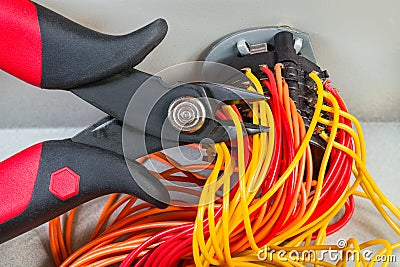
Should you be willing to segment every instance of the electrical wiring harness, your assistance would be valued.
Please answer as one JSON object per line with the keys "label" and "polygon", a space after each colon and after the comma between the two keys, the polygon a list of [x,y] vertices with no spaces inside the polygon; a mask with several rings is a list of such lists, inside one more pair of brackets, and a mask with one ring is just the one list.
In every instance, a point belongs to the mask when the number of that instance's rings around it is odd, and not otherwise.
{"label": "electrical wiring harness", "polygon": [[[104,208],[88,243],[73,252],[71,245],[73,222],[76,210],[49,223],[50,246],[56,266],[111,266],[119,263],[121,267],[134,266],[292,266],[343,266],[359,251],[355,266],[374,266],[382,255],[390,256],[400,246],[400,242],[392,244],[383,238],[360,243],[354,238],[349,238],[344,246],[326,244],[326,237],[342,228],[349,222],[355,207],[354,196],[369,199],[397,235],[400,235],[400,210],[380,190],[366,168],[366,148],[362,129],[357,119],[349,113],[343,100],[327,79],[313,72],[308,75],[313,84],[316,96],[312,118],[307,126],[290,95],[288,84],[282,76],[284,65],[276,64],[273,70],[265,65],[259,67],[257,78],[249,67],[243,70],[250,82],[246,85],[248,89],[269,96],[268,101],[253,103],[252,112],[244,114],[240,108],[235,106],[224,106],[218,116],[234,121],[238,137],[236,142],[217,144],[207,150],[215,154],[215,159],[209,164],[182,165],[161,151],[146,157],[140,161],[157,160],[169,168],[155,175],[170,181],[188,181],[203,187],[202,192],[170,186],[169,189],[199,196],[199,205],[183,205],[177,199],[166,210],[160,210],[129,196],[111,195]],[[254,123],[269,127],[271,131],[250,137],[243,137],[240,121],[250,119]],[[318,167],[309,144],[313,136],[319,136],[327,143],[321,162]],[[316,257],[303,257],[302,252],[320,252],[326,250],[342,251],[343,257],[334,262]],[[370,259],[366,259],[361,251],[373,246],[381,246],[381,250]],[[191,149],[203,150],[203,147],[192,145]],[[382,262],[382,266],[391,266],[387,260]],[[207,177],[200,170],[208,169]]]}

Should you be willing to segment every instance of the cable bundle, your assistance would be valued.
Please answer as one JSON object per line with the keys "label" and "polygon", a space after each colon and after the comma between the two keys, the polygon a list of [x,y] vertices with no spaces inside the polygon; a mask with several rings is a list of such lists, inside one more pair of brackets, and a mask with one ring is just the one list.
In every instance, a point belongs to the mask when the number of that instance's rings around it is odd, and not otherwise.
{"label": "cable bundle", "polygon": [[[73,253],[71,247],[71,231],[75,210],[69,213],[63,234],[60,217],[49,223],[50,240],[53,256],[58,266],[108,266],[118,263],[123,267],[132,266],[304,266],[308,263],[318,266],[344,266],[352,254],[347,252],[358,252],[371,246],[380,245],[384,247],[368,262],[361,252],[355,266],[373,266],[381,255],[391,255],[393,250],[400,247],[400,243],[390,244],[387,240],[379,239],[359,244],[353,237],[343,246],[325,244],[326,236],[336,232],[348,222],[354,212],[354,195],[370,199],[395,232],[400,236],[400,210],[386,198],[376,185],[366,168],[366,149],[361,127],[356,118],[348,113],[345,103],[328,81],[322,82],[315,72],[309,75],[314,82],[317,95],[314,115],[307,129],[289,94],[288,86],[281,74],[282,65],[277,64],[273,72],[266,66],[261,66],[264,77],[255,77],[249,68],[244,70],[250,82],[247,89],[264,94],[265,90],[270,97],[269,101],[254,103],[250,116],[254,123],[270,127],[270,132],[249,137],[242,137],[241,121],[248,118],[236,106],[225,106],[220,112],[220,117],[234,121],[238,135],[237,142],[216,144],[213,150],[216,156],[212,164],[183,166],[160,151],[141,160],[154,159],[168,165],[169,169],[156,175],[171,181],[187,181],[203,186],[198,206],[182,205],[172,205],[165,210],[159,210],[147,204],[139,203],[133,197],[112,195],[105,206],[90,241]],[[288,253],[281,255],[278,251],[289,252],[322,251],[337,250],[343,252],[344,256],[334,264],[319,258],[294,256]],[[311,152],[310,141],[313,135],[318,135],[326,141],[326,147],[316,180],[313,173],[315,161]],[[196,190],[169,187],[170,190],[183,191],[188,194],[200,195]],[[203,168],[211,169],[207,178],[198,171]],[[382,266],[389,266],[389,261],[384,261]],[[342,209],[345,213],[336,220]],[[172,204],[184,204],[177,200]],[[360,185],[363,192],[356,191]],[[193,149],[202,149],[194,144]],[[356,179],[351,180],[352,172]]]}

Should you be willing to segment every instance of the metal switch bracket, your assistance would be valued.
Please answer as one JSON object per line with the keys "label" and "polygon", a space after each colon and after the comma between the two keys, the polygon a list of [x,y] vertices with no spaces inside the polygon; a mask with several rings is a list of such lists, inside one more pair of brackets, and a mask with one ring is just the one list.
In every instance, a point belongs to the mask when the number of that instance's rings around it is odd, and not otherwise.
{"label": "metal switch bracket", "polygon": [[304,57],[317,64],[310,38],[308,34],[299,30],[286,26],[273,26],[271,27],[264,27],[248,29],[235,32],[223,37],[215,42],[205,50],[200,59],[205,61],[218,62],[223,62],[228,58],[239,55],[244,55],[260,53],[268,51],[268,45],[274,46],[274,37],[278,32],[287,31],[292,33],[294,37],[294,47],[297,53],[299,53]]}

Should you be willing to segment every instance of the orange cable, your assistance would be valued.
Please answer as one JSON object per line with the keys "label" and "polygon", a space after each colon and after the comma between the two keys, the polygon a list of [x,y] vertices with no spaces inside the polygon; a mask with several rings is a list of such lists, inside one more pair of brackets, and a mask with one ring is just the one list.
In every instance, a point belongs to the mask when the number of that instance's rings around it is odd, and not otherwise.
{"label": "orange cable", "polygon": [[71,242],[72,236],[72,232],[73,222],[77,209],[76,207],[69,212],[66,224],[65,231],[65,238],[67,253],[68,255],[72,254],[72,240]]}

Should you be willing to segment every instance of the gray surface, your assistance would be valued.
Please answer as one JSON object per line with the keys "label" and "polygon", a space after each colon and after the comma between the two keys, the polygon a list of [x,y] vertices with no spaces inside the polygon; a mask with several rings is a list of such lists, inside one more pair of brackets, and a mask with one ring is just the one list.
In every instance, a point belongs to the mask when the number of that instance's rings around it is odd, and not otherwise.
{"label": "gray surface", "polygon": [[[398,140],[400,136],[400,123],[363,123],[364,130],[366,135],[368,168],[383,192],[398,206],[400,203],[398,162],[400,162],[400,144]],[[44,225],[38,228],[4,244],[0,245],[0,267],[39,266],[53,266],[49,252],[46,227],[48,226]],[[328,238],[328,242],[335,244],[341,238],[355,237],[361,241],[377,238],[384,238],[394,242],[399,242],[400,238],[394,233],[375,209],[368,201],[356,198],[356,208],[355,215],[347,226],[339,232]],[[7,158],[16,152],[34,143],[50,139],[69,137],[80,130],[75,128],[73,129],[42,129],[0,130],[0,160]],[[93,228],[105,198],[85,204],[78,213],[76,228],[74,234],[75,247],[88,239],[88,235]],[[390,266],[400,266],[400,253],[396,252],[398,263]]]}
{"label": "gray surface", "polygon": [[[400,19],[398,13],[400,2],[396,0],[372,1],[310,1],[271,1],[253,0],[245,2],[239,0],[225,1],[204,0],[200,1],[189,1],[175,0],[161,1],[117,0],[113,1],[99,0],[72,0],[68,1],[48,0],[36,0],[81,23],[94,29],[113,34],[127,33],[159,17],[165,17],[169,23],[170,30],[166,39],[145,61],[141,66],[143,70],[155,72],[177,63],[196,60],[202,51],[212,42],[229,33],[246,28],[273,25],[289,25],[309,33],[319,63],[328,70],[336,84],[342,89],[342,93],[352,111],[364,120],[377,121],[398,121],[400,112],[400,93],[398,79],[398,62],[400,58],[400,37],[398,30]],[[0,119],[0,125],[5,128],[24,127],[65,127],[82,126],[101,116],[99,112],[85,105],[75,97],[60,92],[48,93],[38,91],[1,72],[0,77],[0,114],[8,114]]]}

